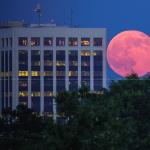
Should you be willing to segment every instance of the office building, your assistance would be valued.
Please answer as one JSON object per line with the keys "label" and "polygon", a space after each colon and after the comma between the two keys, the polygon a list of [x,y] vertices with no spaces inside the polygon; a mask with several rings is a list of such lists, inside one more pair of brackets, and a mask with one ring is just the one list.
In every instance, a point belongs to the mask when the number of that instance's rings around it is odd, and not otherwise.
{"label": "office building", "polygon": [[106,87],[106,28],[74,28],[57,26],[54,24],[47,24],[39,26],[35,25],[25,26],[18,23],[15,27],[15,24],[0,24],[0,97],[0,101],[1,111],[8,107],[15,109],[18,104],[24,104],[33,109],[35,112],[52,114],[56,114],[56,106],[54,96],[59,92],[66,90],[72,91],[77,89],[84,85],[88,87],[90,91],[95,92],[101,92],[102,87]]}

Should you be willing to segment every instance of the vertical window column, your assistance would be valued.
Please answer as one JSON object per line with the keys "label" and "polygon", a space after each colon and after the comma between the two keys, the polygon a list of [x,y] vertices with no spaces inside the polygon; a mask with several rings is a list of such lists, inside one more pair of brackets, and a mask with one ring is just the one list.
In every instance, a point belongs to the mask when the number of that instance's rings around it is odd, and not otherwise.
{"label": "vertical window column", "polygon": [[40,102],[41,90],[40,85],[41,87],[40,77],[41,73],[40,75],[40,63],[41,65],[40,58],[41,60],[40,55],[40,50],[31,50],[31,72],[32,70],[31,77],[32,75],[31,80],[31,102],[32,100],[31,105],[34,112],[40,112]]}
{"label": "vertical window column", "polygon": [[100,51],[95,51],[93,52],[94,62],[94,91],[100,92],[102,89],[102,74],[103,66],[102,68],[103,63],[101,62],[103,62],[102,51],[98,50]]}
{"label": "vertical window column", "polygon": [[86,86],[90,91],[90,51],[81,51],[81,78],[82,86]]}
{"label": "vertical window column", "polygon": [[18,60],[19,64],[18,66],[19,68],[19,79],[18,83],[19,89],[19,103],[21,104],[28,105],[28,74],[29,76],[28,71],[28,51],[26,50],[19,50],[18,52],[19,62]]}
{"label": "vertical window column", "polygon": [[46,113],[51,115],[53,111],[53,51],[51,50],[44,50],[44,112],[46,112]]}
{"label": "vertical window column", "polygon": [[78,88],[78,51],[74,50],[75,51],[69,51],[69,90],[74,91],[72,90],[77,90]]}
{"label": "vertical window column", "polygon": [[56,84],[56,88],[57,92],[63,92],[65,89],[65,71],[66,73],[65,68],[65,51],[61,50],[57,50],[56,53],[56,78],[57,76],[56,80],[57,78]]}

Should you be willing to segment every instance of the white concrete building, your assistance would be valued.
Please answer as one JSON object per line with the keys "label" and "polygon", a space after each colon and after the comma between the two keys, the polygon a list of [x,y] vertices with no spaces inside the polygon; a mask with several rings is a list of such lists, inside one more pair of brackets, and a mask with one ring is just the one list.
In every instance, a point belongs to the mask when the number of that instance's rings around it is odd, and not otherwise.
{"label": "white concrete building", "polygon": [[55,101],[52,96],[57,93],[66,90],[76,90],[82,86],[82,85],[86,85],[90,91],[101,92],[102,87],[106,87],[106,28],[81,28],[59,27],[55,25],[44,25],[40,27],[33,25],[29,27],[20,26],[15,27],[15,25],[11,26],[5,25],[1,26],[0,31],[0,101],[0,108],[1,112],[4,108],[11,107],[15,109],[18,104],[22,103],[33,109],[36,112],[54,114],[56,114],[56,108]]}

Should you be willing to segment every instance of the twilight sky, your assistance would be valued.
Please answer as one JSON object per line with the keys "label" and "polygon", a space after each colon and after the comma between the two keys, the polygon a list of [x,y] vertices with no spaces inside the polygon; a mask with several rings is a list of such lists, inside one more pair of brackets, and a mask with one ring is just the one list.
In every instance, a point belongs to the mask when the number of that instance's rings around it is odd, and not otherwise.
{"label": "twilight sky", "polygon": [[[129,30],[133,29],[142,31],[149,34],[150,30],[150,0],[0,0],[0,21],[9,20],[24,20],[29,23],[36,23],[37,19],[35,15],[32,11],[38,2],[40,3],[43,10],[42,23],[46,23],[52,19],[54,19],[57,24],[64,25],[70,25],[71,7],[73,10],[73,24],[78,25],[81,27],[103,27],[107,28],[107,43],[118,33],[125,30]],[[114,73],[108,66],[107,68],[107,73],[108,79],[115,79],[120,77]]]}

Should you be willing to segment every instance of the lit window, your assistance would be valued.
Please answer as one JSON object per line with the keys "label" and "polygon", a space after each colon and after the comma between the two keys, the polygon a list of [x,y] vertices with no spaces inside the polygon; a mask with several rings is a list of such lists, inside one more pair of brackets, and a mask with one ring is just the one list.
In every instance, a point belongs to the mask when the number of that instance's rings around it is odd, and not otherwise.
{"label": "lit window", "polygon": [[65,38],[63,38],[59,37],[61,38],[56,38],[56,46],[65,46]]}
{"label": "lit window", "polygon": [[32,37],[31,40],[31,46],[39,46],[40,44],[40,38],[38,37]]}
{"label": "lit window", "polygon": [[90,38],[81,38],[81,46],[90,46]]}
{"label": "lit window", "polygon": [[32,76],[40,76],[40,71],[32,71]]}
{"label": "lit window", "polygon": [[56,64],[56,66],[65,66],[65,62],[63,61],[57,61]]}
{"label": "lit window", "polygon": [[27,97],[28,96],[28,92],[26,91],[20,91],[19,93],[19,97]]}
{"label": "lit window", "polygon": [[44,76],[53,76],[53,72],[51,71],[45,71],[44,74]]}
{"label": "lit window", "polygon": [[86,51],[82,51],[81,54],[81,56],[90,56],[90,52]]}
{"label": "lit window", "polygon": [[18,45],[21,46],[27,46],[28,45],[28,41],[27,37],[19,37],[18,41]]}
{"label": "lit window", "polygon": [[28,71],[19,71],[19,76],[26,77],[28,76]]}
{"label": "lit window", "polygon": [[69,46],[78,46],[78,39],[76,38],[69,38]]}
{"label": "lit window", "polygon": [[31,95],[33,97],[40,97],[41,95],[41,93],[39,92],[32,92]]}
{"label": "lit window", "polygon": [[44,92],[44,96],[46,97],[50,97],[53,96],[53,92],[49,91],[45,91],[47,92]]}
{"label": "lit window", "polygon": [[93,41],[94,46],[102,46],[102,38],[94,38]]}
{"label": "lit window", "polygon": [[53,44],[53,39],[48,37],[47,37],[45,38],[44,39],[44,46],[52,46]]}
{"label": "lit window", "polygon": [[69,76],[78,76],[78,72],[76,71],[69,71]]}

